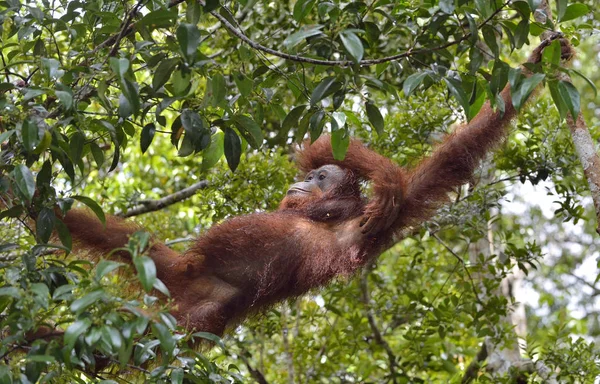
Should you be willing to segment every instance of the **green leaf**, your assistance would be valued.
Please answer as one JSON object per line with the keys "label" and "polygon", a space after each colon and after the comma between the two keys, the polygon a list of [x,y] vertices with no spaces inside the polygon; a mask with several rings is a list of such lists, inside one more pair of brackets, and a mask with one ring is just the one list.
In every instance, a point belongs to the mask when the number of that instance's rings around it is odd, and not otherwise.
{"label": "green leaf", "polygon": [[144,154],[152,142],[153,139],[156,131],[155,124],[151,123],[149,123],[144,126],[141,133],[140,140],[140,146],[142,153],[143,154]]}
{"label": "green leaf", "polygon": [[468,114],[470,104],[469,103],[469,99],[463,88],[461,81],[457,79],[448,77],[443,79],[444,80],[450,92],[457,100],[465,112],[465,114]]}
{"label": "green leaf", "polygon": [[384,120],[379,109],[370,101],[368,101],[365,106],[366,108],[366,113],[369,121],[379,135],[381,135],[384,131]]}
{"label": "green leaf", "polygon": [[167,297],[171,297],[170,293],[168,289],[164,283],[161,280],[157,279],[156,278],[155,284],[154,282],[153,289],[154,289],[165,295]]}
{"label": "green leaf", "polygon": [[300,23],[310,12],[314,6],[317,0],[297,0],[294,6],[293,13],[293,17],[296,22]]}
{"label": "green leaf", "polygon": [[39,133],[37,125],[29,119],[25,119],[22,124],[21,133],[24,147],[29,151],[33,151],[36,146],[40,141],[38,132]]}
{"label": "green leaf", "polygon": [[[189,1],[187,2],[186,11],[186,21],[192,24],[198,24],[202,11],[201,6],[199,1]],[[206,5],[205,8],[206,10]]]}
{"label": "green leaf", "polygon": [[545,78],[545,74],[539,74],[539,73],[525,79],[518,85],[517,89],[513,92],[512,97],[512,101],[514,106],[516,110],[519,110],[526,101],[531,93],[540,82]]}
{"label": "green leaf", "polygon": [[23,164],[18,164],[15,168],[13,172],[14,178],[19,191],[23,194],[27,201],[31,201],[35,192],[35,181],[33,175],[31,171],[28,167]]}
{"label": "green leaf", "polygon": [[208,340],[218,345],[220,348],[225,349],[225,346],[223,342],[220,337],[214,334],[207,332],[197,332],[192,334],[192,337],[197,337]]}
{"label": "green leaf", "polygon": [[490,87],[492,94],[496,95],[496,94],[500,93],[507,83],[508,81],[508,73],[510,68],[507,64],[500,60],[496,60],[492,71],[492,75],[490,83]]}
{"label": "green leaf", "polygon": [[568,0],[556,0],[557,13],[558,19],[559,21],[563,19],[564,15],[565,15],[568,3]]}
{"label": "green leaf", "polygon": [[238,72],[234,74],[234,80],[242,96],[246,97],[250,95],[253,89],[253,81],[249,78],[243,74],[239,72]]}
{"label": "green leaf", "polygon": [[409,75],[405,80],[403,84],[403,90],[405,97],[409,97],[413,92],[423,81],[428,74],[425,72],[420,72]]}
{"label": "green leaf", "polygon": [[67,254],[72,248],[72,238],[69,230],[65,223],[59,220],[55,220],[54,224],[56,229],[58,233],[59,238],[64,247],[67,249]]}
{"label": "green leaf", "polygon": [[281,136],[287,136],[287,135],[291,128],[296,127],[300,118],[302,114],[306,108],[306,105],[301,105],[292,109],[286,116],[283,121],[281,129]]}
{"label": "green leaf", "polygon": [[161,323],[152,323],[152,331],[153,335],[157,337],[160,342],[160,345],[162,350],[166,356],[167,359],[171,359],[170,358],[176,345],[176,341],[175,340],[165,325]]}
{"label": "green leaf", "polygon": [[353,30],[345,30],[340,33],[340,38],[344,46],[352,58],[355,63],[359,63],[362,59],[364,54],[364,48],[360,39],[354,32]]}
{"label": "green leaf", "polygon": [[155,71],[152,83],[152,86],[155,91],[162,87],[165,83],[166,84],[179,61],[179,58],[173,58],[169,59],[166,59],[161,62]]}
{"label": "green leaf", "polygon": [[13,130],[9,130],[5,132],[0,133],[0,144],[1,144],[8,140],[10,137],[15,131],[14,128]]}
{"label": "green leaf", "polygon": [[309,121],[309,125],[311,140],[313,142],[318,139],[322,132],[324,121],[325,112],[322,110],[318,110],[311,116]]}
{"label": "green leaf", "polygon": [[102,168],[101,167],[105,160],[104,154],[103,150],[95,143],[93,142],[91,143],[90,144],[90,149],[95,162],[98,168]]}
{"label": "green leaf", "polygon": [[103,326],[102,329],[102,334],[103,340],[107,342],[107,344],[111,346],[114,351],[119,350],[123,344],[123,340],[121,335],[119,331],[113,327],[109,326]]}
{"label": "green leaf", "polygon": [[151,29],[160,28],[166,28],[170,27],[174,25],[178,15],[177,9],[175,6],[172,10],[167,10],[161,9],[148,13],[135,25],[146,26]]}
{"label": "green leaf", "polygon": [[469,27],[469,38],[468,40],[471,44],[471,52],[472,50],[473,52],[475,43],[479,40],[478,26],[471,14],[468,10],[464,10],[464,15],[467,20]]}
{"label": "green leaf", "polygon": [[36,186],[38,189],[50,184],[51,183],[52,175],[52,166],[50,161],[46,160],[43,164],[41,168],[36,177]]}
{"label": "green leaf", "polygon": [[119,78],[120,79],[124,79],[125,75],[127,72],[129,68],[130,63],[128,59],[124,58],[122,58],[110,57],[109,62],[111,68]]}
{"label": "green leaf", "polygon": [[81,159],[86,138],[84,134],[77,130],[71,137],[69,142],[69,146],[71,159],[75,162]]}
{"label": "green leaf", "polygon": [[171,384],[183,384],[184,372],[185,371],[181,368],[175,368],[171,370],[170,379],[171,377]]}
{"label": "green leaf", "polygon": [[14,84],[6,82],[2,83],[0,83],[0,92],[4,92],[9,91],[16,88],[16,87]]}
{"label": "green leaf", "polygon": [[224,153],[224,132],[218,131],[211,136],[211,140],[209,146],[203,150],[202,155],[203,156],[201,170],[205,171],[213,167],[220,160]]}
{"label": "green leaf", "polygon": [[54,226],[55,220],[55,215],[53,210],[45,207],[40,212],[36,220],[36,234],[39,240],[43,243],[47,243],[51,237]]}
{"label": "green leaf", "polygon": [[524,20],[528,20],[531,13],[531,9],[528,2],[523,0],[516,0],[511,3],[510,6],[521,14],[522,21]]}
{"label": "green leaf", "polygon": [[[571,69],[571,71],[580,77],[585,81],[587,82],[587,83],[592,89],[594,93],[594,97],[597,97],[597,90],[596,86],[593,81],[584,75],[584,74],[577,70],[573,69]],[[0,137],[0,143],[3,141]]]}
{"label": "green leaf", "polygon": [[22,214],[24,210],[23,206],[19,205],[16,205],[11,208],[6,210],[0,211],[0,220],[6,218],[17,218]]}
{"label": "green leaf", "polygon": [[82,313],[86,308],[103,298],[104,298],[105,294],[103,290],[99,289],[100,290],[93,291],[78,299],[72,302],[70,306],[70,310],[75,313],[78,314]]}
{"label": "green leaf", "polygon": [[321,25],[312,25],[306,26],[301,27],[299,31],[294,33],[286,38],[283,43],[288,49],[294,47],[299,44],[307,38],[310,37],[322,34],[321,29],[324,27]]}
{"label": "green leaf", "polygon": [[580,110],[580,96],[578,91],[570,82],[564,81],[558,81],[558,92],[560,96],[564,102],[572,116],[573,120],[576,120],[579,114]]}
{"label": "green leaf", "polygon": [[125,119],[134,113],[134,111],[133,107],[129,101],[124,94],[120,94],[119,97],[118,113],[119,117]]}
{"label": "green leaf", "polygon": [[344,89],[342,89],[334,93],[333,98],[333,109],[336,110],[340,108],[343,103],[345,99],[346,93]]}
{"label": "green leaf", "polygon": [[521,72],[521,68],[517,67],[518,68],[510,68],[509,71],[508,75],[509,83],[511,87],[512,90],[516,90],[518,87],[523,77]]}
{"label": "green leaf", "polygon": [[475,0],[475,5],[478,11],[483,18],[486,18],[490,16],[492,11],[491,10],[491,2],[488,0]]}
{"label": "green leaf", "polygon": [[454,0],[440,0],[439,3],[440,10],[445,13],[449,15],[452,15],[455,9],[455,7]]}
{"label": "green leaf", "polygon": [[558,90],[558,81],[549,81],[548,84],[551,96],[559,113],[561,121],[566,118],[568,112],[568,108],[565,102],[562,98]]}
{"label": "green leaf", "polygon": [[90,198],[85,196],[75,195],[72,198],[84,204],[94,212],[94,213],[101,222],[105,225],[106,223],[106,218],[104,213],[102,209],[95,201]]}
{"label": "green leaf", "polygon": [[588,14],[590,11],[587,5],[582,3],[572,3],[574,4],[569,4],[565,11],[563,16],[559,18],[559,22],[564,22],[572,20]]}
{"label": "green leaf", "polygon": [[498,58],[500,50],[496,39],[496,32],[494,28],[489,25],[484,25],[482,29],[482,33],[486,44],[493,54],[495,58]]}
{"label": "green leaf", "polygon": [[194,144],[200,140],[203,134],[208,132],[202,119],[196,112],[189,109],[185,109],[181,114],[181,123],[187,136],[192,144]]}
{"label": "green leaf", "polygon": [[217,9],[220,5],[219,0],[206,0],[204,5],[203,8],[205,12],[211,12]]}
{"label": "green leaf", "polygon": [[28,355],[25,360],[32,362],[47,363],[51,363],[56,362],[56,358],[54,356],[48,355]]}
{"label": "green leaf", "polygon": [[341,88],[342,85],[341,82],[337,81],[335,76],[323,78],[321,81],[314,89],[312,93],[310,98],[310,102],[311,106],[313,106],[326,97],[334,93]]}
{"label": "green leaf", "polygon": [[235,172],[239,164],[241,155],[241,141],[238,135],[232,128],[226,127],[224,131],[224,150],[225,156],[227,160],[228,165],[232,172]]}
{"label": "green leaf", "polygon": [[56,84],[56,87],[55,94],[58,99],[64,107],[65,110],[68,111],[72,109],[73,103],[73,96],[71,88],[68,87],[62,84]]}
{"label": "green leaf", "polygon": [[529,20],[524,18],[517,26],[514,34],[515,42],[515,48],[520,49],[524,44],[528,42],[529,30]]}
{"label": "green leaf", "polygon": [[193,153],[195,148],[194,144],[191,137],[187,134],[184,137],[178,150],[178,156],[183,157],[187,156]]}
{"label": "green leaf", "polygon": [[185,59],[188,64],[192,64],[195,62],[197,51],[200,41],[201,35],[200,31],[196,25],[194,24],[181,23],[177,29],[176,34],[180,49]]}
{"label": "green leaf", "polygon": [[331,137],[331,143],[333,152],[333,156],[336,160],[340,161],[344,160],[346,154],[349,146],[350,140],[350,136],[346,129],[341,128],[332,132]]}
{"label": "green leaf", "polygon": [[46,92],[45,90],[29,88],[30,89],[27,89],[25,94],[23,97],[23,101],[27,101],[32,99],[36,97],[47,93]]}
{"label": "green leaf", "polygon": [[211,80],[211,84],[212,96],[211,101],[212,101],[211,105],[215,106],[219,106],[224,99],[225,101],[226,91],[226,85],[224,77],[220,73],[216,73]]}
{"label": "green leaf", "polygon": [[133,262],[135,266],[138,276],[143,287],[146,292],[150,292],[156,280],[156,267],[154,261],[150,258],[146,256],[140,256],[135,258],[134,258]]}
{"label": "green leaf", "polygon": [[69,350],[73,348],[78,337],[88,329],[91,325],[91,321],[88,317],[84,319],[78,320],[71,324],[66,330],[64,334],[64,341],[65,347]]}
{"label": "green leaf", "polygon": [[559,40],[554,40],[550,45],[545,48],[542,53],[542,61],[550,64],[557,65],[560,63],[561,55],[561,48]]}
{"label": "green leaf", "polygon": [[7,296],[12,297],[18,300],[21,296],[21,292],[18,288],[14,287],[3,287],[1,288],[0,289],[0,296]]}
{"label": "green leaf", "polygon": [[13,382],[12,374],[10,369],[11,368],[5,365],[0,365],[0,384],[12,384]]}
{"label": "green leaf", "polygon": [[180,68],[174,72],[172,76],[173,92],[175,96],[184,96],[191,87],[191,71]]}
{"label": "green leaf", "polygon": [[51,80],[56,80],[64,75],[64,70],[59,70],[60,63],[57,59],[51,58],[41,58],[42,67],[45,72]]}
{"label": "green leaf", "polygon": [[233,115],[232,120],[238,129],[240,133],[253,148],[257,149],[262,146],[263,139],[263,135],[261,130],[259,126],[252,118],[245,115]]}

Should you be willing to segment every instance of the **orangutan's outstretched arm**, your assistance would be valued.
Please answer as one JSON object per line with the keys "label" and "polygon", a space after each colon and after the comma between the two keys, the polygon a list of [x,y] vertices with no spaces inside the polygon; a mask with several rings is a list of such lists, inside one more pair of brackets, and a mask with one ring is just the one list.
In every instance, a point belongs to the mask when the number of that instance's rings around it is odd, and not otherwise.
{"label": "orangutan's outstretched arm", "polygon": [[[438,207],[447,200],[449,192],[469,181],[473,172],[485,155],[504,139],[507,133],[507,127],[517,113],[512,103],[510,86],[508,84],[501,93],[505,106],[505,110],[503,114],[492,109],[487,101],[476,117],[469,123],[458,128],[441,143],[430,157],[426,158],[413,170],[409,174],[405,199],[398,220],[393,226],[398,229],[418,224],[432,216]],[[527,61],[534,64],[540,62],[543,49],[550,44],[551,40],[544,40],[533,52]],[[572,55],[572,50],[567,40],[561,38],[562,55],[563,59],[569,59]]]}

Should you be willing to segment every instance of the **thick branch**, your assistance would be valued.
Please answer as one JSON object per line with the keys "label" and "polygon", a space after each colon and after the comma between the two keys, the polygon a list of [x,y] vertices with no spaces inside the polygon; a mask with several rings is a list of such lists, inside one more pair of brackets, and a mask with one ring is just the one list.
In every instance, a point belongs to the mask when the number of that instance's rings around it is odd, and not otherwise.
{"label": "thick branch", "polygon": [[194,195],[199,190],[206,188],[208,185],[208,181],[203,180],[172,194],[156,200],[148,200],[143,202],[139,205],[125,212],[116,213],[116,216],[125,218],[140,215],[145,213],[157,211],[165,207],[176,203],[186,199]]}
{"label": "thick branch", "polygon": [[588,183],[595,209],[597,222],[596,232],[600,235],[600,158],[596,151],[595,144],[580,112],[575,122],[569,113],[567,117],[567,122],[576,151],[583,168],[584,174]]}
{"label": "thick branch", "polygon": [[[567,117],[567,124],[580,161],[583,167],[585,177],[588,183],[595,209],[597,221],[597,226],[596,230],[600,235],[600,158],[597,153],[595,148],[595,144],[590,134],[587,126],[581,114],[574,120],[570,112]],[[539,7],[534,14],[535,20],[540,23],[545,24],[549,21],[552,26],[551,11],[547,0],[543,0]],[[565,81],[571,82],[569,75],[561,72],[560,77]],[[545,31],[541,37],[545,38],[551,31]]]}

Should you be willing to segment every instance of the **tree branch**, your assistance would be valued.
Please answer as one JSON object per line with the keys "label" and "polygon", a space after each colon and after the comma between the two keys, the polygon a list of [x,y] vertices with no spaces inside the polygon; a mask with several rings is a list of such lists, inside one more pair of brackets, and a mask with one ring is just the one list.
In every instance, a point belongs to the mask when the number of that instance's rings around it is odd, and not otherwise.
{"label": "tree branch", "polygon": [[[596,214],[597,223],[596,232],[600,235],[600,158],[596,151],[595,144],[591,136],[588,128],[580,112],[575,121],[569,112],[566,120],[577,154],[582,165],[584,174],[588,183]],[[570,81],[569,75],[564,74],[566,81]]]}
{"label": "tree branch", "polygon": [[383,337],[379,329],[374,316],[370,301],[370,295],[368,287],[368,276],[374,263],[374,258],[369,263],[362,271],[360,280],[361,296],[361,300],[365,307],[366,315],[373,334],[373,337],[376,343],[383,347],[388,357],[390,372],[393,383],[397,383],[396,376],[397,378],[396,368],[397,364],[395,355],[387,342]]}
{"label": "tree branch", "polygon": [[438,233],[432,233],[431,236],[435,238],[438,242],[441,245],[449,252],[462,264],[464,269],[467,276],[471,282],[471,287],[477,303],[483,305],[482,301],[479,297],[479,295],[475,286],[475,282],[464,260],[453,250],[436,234]]}
{"label": "tree branch", "polygon": [[[269,48],[248,38],[242,31],[234,26],[224,17],[214,10],[209,13],[219,20],[226,29],[253,48],[272,55],[288,60],[318,65],[333,66],[340,66],[344,67],[356,64],[349,60],[324,60],[290,54]],[[447,48],[454,45],[457,45],[466,40],[472,35],[470,31],[457,40],[448,42],[436,47],[419,49],[409,49],[408,51],[398,54],[377,59],[373,59],[361,60],[358,64],[361,66],[369,66],[396,60],[412,56],[416,54],[430,53]],[[117,46],[119,41],[133,31],[135,23],[121,29],[119,35],[113,35],[93,49],[91,53],[95,53],[100,49],[114,45]],[[507,0],[476,28],[479,29],[488,23],[498,14],[505,9],[511,0]],[[171,0],[167,6],[169,8],[176,6],[185,0]],[[206,3],[202,0],[198,0],[202,6]],[[113,47],[111,53],[117,48]]]}
{"label": "tree branch", "polygon": [[[588,183],[596,214],[597,225],[596,232],[600,235],[600,158],[596,151],[594,141],[591,136],[588,128],[580,111],[576,119],[569,113],[567,113],[567,124],[578,156],[583,168],[584,174]],[[552,25],[551,10],[547,0],[543,0],[540,6],[534,13],[534,17],[537,22],[544,24],[548,22]],[[572,82],[570,76],[565,73],[560,73],[559,78],[564,81]],[[541,38],[546,38],[551,31],[547,31],[542,34]]]}
{"label": "tree branch", "polygon": [[487,343],[483,342],[480,350],[477,354],[474,359],[469,365],[466,369],[460,384],[467,384],[474,380],[477,376],[482,364],[487,358],[488,354],[486,344]]}
{"label": "tree branch", "polygon": [[208,181],[203,180],[179,191],[156,200],[148,200],[141,202],[141,204],[125,212],[120,212],[115,215],[117,216],[126,218],[160,210],[165,207],[176,203],[186,199],[194,195],[199,190],[206,188],[208,185]]}
{"label": "tree branch", "polygon": [[121,29],[107,57],[111,57],[115,56],[119,47],[121,39],[126,35],[130,33],[130,24],[133,17],[137,12],[144,2],[146,0],[139,0],[130,11],[127,15],[124,21],[123,21]]}
{"label": "tree branch", "polygon": [[241,354],[240,352],[239,356],[242,360],[246,366],[250,374],[255,381],[260,384],[268,384],[268,382],[262,372],[252,367],[246,355],[247,355],[251,354],[247,351],[248,350],[242,349]]}
{"label": "tree branch", "polygon": [[[209,12],[222,23],[230,32],[255,49],[284,59],[318,65],[335,66],[340,66],[344,67],[348,66],[355,65],[354,61],[346,60],[324,60],[289,54],[266,47],[250,39],[240,30],[234,26],[224,17],[215,11]],[[405,52],[398,54],[377,59],[373,59],[361,60],[357,65],[364,66],[369,66],[396,60],[417,54],[428,53],[440,50],[459,44],[468,39],[471,35],[470,31],[457,40],[448,42],[439,46],[431,48],[426,48],[413,50],[412,48]],[[488,23],[511,2],[508,0],[477,27],[479,29]]]}

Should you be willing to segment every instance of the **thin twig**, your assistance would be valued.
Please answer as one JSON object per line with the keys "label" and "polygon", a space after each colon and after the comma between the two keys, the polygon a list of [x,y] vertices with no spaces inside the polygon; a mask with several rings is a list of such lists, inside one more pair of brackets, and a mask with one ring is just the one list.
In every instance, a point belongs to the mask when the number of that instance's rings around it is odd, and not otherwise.
{"label": "thin twig", "polygon": [[462,263],[464,269],[468,277],[471,282],[471,286],[477,302],[482,305],[484,304],[479,297],[476,289],[474,280],[466,264],[463,259],[446,244],[437,234],[438,233],[434,233],[430,235],[435,238],[439,243],[441,245],[448,251],[458,260]]}
{"label": "thin twig", "polygon": [[141,7],[145,0],[139,0],[136,4],[130,11],[123,22],[122,27],[107,57],[111,57],[115,56],[119,47],[120,42],[125,35],[130,33],[132,29],[130,29],[130,24],[133,17],[138,11],[140,7]]}
{"label": "thin twig", "polygon": [[396,377],[397,377],[396,369],[397,365],[396,357],[386,340],[383,337],[376,322],[371,303],[370,295],[368,287],[368,276],[372,269],[374,262],[373,258],[366,267],[362,270],[360,281],[361,297],[366,313],[369,324],[373,334],[373,338],[377,344],[379,344],[385,351],[388,357],[390,372],[393,383],[397,383]]}

